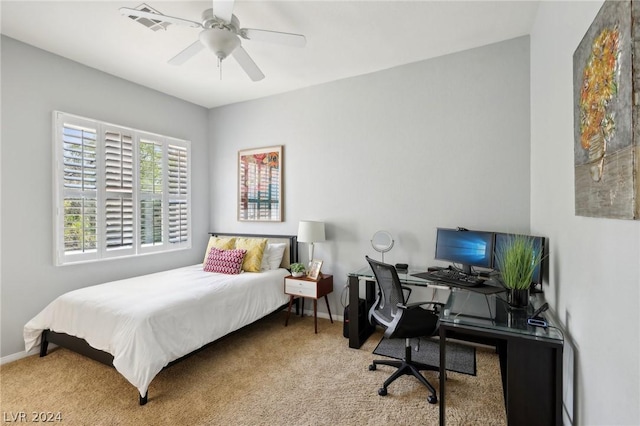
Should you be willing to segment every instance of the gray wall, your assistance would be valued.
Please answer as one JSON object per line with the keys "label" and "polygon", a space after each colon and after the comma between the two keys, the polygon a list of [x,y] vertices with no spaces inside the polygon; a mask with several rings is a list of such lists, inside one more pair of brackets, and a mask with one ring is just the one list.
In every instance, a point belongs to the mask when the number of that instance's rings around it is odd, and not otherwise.
{"label": "gray wall", "polygon": [[[208,229],[208,169],[207,110],[194,105],[78,64],[3,36],[1,40],[2,141],[1,294],[1,357],[24,351],[22,332],[23,325],[57,296],[69,290],[107,281],[195,263],[203,257]],[[63,267],[53,267],[52,190],[52,113],[53,109],[192,141],[193,250]]]}
{"label": "gray wall", "polygon": [[[299,219],[326,221],[328,242],[315,245],[315,257],[324,260],[323,271],[334,274],[335,291],[330,297],[332,314],[343,315],[339,298],[348,273],[365,265],[365,254],[379,259],[380,255],[371,248],[370,239],[375,231],[385,228],[395,236],[395,247],[384,256],[387,263],[405,262],[418,269],[433,264],[436,227],[457,227],[528,232],[530,219],[529,64],[529,37],[523,37],[504,42],[367,75],[343,80],[264,99],[217,108],[210,111],[211,228],[215,230],[296,234]],[[236,219],[237,180],[235,164],[238,149],[284,144],[284,191],[285,221],[281,223],[239,223]],[[300,244],[303,259],[307,257],[306,245]],[[322,302],[318,308],[327,311]]]}
{"label": "gray wall", "polygon": [[[566,369],[565,382],[576,385],[573,398],[568,398],[569,408],[565,424],[598,425],[640,425],[640,315],[640,221],[587,218],[574,216],[573,125],[573,54],[601,6],[601,1],[589,2],[541,2],[531,38],[531,124],[532,128],[531,231],[550,236],[551,245],[550,280],[546,295],[561,319],[567,326],[574,344],[572,362],[576,370]],[[572,345],[564,345],[570,355]]]}

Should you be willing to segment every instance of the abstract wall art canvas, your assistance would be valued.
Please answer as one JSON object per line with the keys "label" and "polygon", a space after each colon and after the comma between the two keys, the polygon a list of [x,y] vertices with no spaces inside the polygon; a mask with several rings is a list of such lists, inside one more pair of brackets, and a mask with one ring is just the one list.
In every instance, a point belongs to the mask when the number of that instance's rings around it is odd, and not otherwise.
{"label": "abstract wall art canvas", "polygon": [[574,85],[574,160],[575,182],[575,214],[581,216],[627,219],[638,219],[640,211],[638,201],[638,165],[640,157],[638,142],[640,138],[640,121],[638,113],[640,98],[640,55],[632,55],[633,49],[640,49],[640,27],[631,23],[640,24],[640,4],[634,4],[630,1],[614,1],[608,0],[603,5],[573,55]]}

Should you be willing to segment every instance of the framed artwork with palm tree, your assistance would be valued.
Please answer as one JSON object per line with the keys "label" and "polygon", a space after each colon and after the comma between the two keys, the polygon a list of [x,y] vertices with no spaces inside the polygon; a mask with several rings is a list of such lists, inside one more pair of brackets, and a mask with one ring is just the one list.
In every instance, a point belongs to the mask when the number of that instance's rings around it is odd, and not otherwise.
{"label": "framed artwork with palm tree", "polygon": [[282,206],[282,189],[283,145],[243,150],[238,151],[238,221],[266,221],[279,222],[283,221]]}

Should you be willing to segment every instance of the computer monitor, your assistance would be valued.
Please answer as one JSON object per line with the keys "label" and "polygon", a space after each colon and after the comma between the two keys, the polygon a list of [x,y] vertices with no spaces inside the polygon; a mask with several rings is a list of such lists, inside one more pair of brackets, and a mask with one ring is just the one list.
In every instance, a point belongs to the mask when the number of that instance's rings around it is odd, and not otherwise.
{"label": "computer monitor", "polygon": [[[493,266],[496,271],[499,271],[499,266],[495,257],[496,253],[500,253],[504,244],[516,236],[516,234],[500,233],[495,233],[495,246]],[[544,257],[545,242],[545,238],[536,236],[526,236],[532,239],[535,254],[541,253]],[[542,283],[543,275],[543,269],[544,259],[535,269],[532,278],[532,283],[533,285]]]}
{"label": "computer monitor", "polygon": [[472,274],[472,267],[492,268],[494,235],[492,232],[438,228],[437,231],[435,259],[460,264],[463,271],[468,274]]}

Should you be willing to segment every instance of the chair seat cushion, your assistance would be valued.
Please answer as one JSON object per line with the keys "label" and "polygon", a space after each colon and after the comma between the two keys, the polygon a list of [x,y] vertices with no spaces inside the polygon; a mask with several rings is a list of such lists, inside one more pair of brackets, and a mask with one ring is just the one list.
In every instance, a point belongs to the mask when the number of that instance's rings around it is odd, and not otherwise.
{"label": "chair seat cushion", "polygon": [[410,338],[424,336],[432,336],[436,331],[438,323],[438,316],[432,312],[417,306],[416,308],[405,310],[402,314],[400,321],[392,335],[387,337],[402,338]]}

